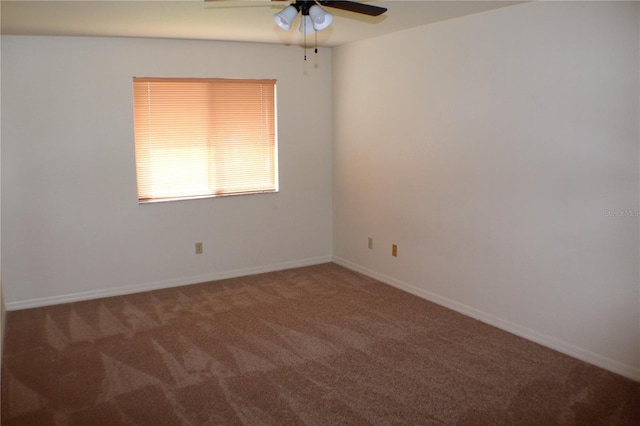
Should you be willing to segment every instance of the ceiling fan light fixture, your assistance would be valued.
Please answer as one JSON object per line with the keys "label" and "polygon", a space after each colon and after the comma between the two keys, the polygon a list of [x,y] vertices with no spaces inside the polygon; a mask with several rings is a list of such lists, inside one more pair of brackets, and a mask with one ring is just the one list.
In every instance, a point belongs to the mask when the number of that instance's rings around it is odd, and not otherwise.
{"label": "ceiling fan light fixture", "polygon": [[309,10],[309,15],[312,21],[314,29],[318,31],[327,28],[331,24],[333,16],[317,5],[313,5]]}
{"label": "ceiling fan light fixture", "polygon": [[315,29],[311,17],[308,15],[302,15],[300,24],[299,31],[304,34],[310,34],[314,33]]}
{"label": "ceiling fan light fixture", "polygon": [[274,15],[274,20],[279,27],[287,31],[291,29],[291,26],[296,17],[298,13],[298,9],[296,9],[293,5],[289,5],[279,12]]}

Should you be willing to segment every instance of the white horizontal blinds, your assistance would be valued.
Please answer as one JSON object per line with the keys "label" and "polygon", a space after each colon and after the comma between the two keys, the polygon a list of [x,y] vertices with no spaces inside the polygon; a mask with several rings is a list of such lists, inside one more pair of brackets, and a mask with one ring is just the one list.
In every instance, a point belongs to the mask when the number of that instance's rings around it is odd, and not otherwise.
{"label": "white horizontal blinds", "polygon": [[275,80],[178,79],[134,78],[134,120],[138,185],[138,199],[143,201],[269,191],[277,191],[277,165],[275,123]]}
{"label": "white horizontal blinds", "polygon": [[249,192],[275,189],[276,182],[275,129],[275,97],[274,82],[222,80],[211,93],[210,112],[210,126],[209,139],[210,155],[216,166],[209,169],[212,187],[217,191],[223,193]]}
{"label": "white horizontal blinds", "polygon": [[143,200],[206,195],[209,191],[207,182],[208,170],[207,127],[208,119],[207,109],[208,99],[206,84],[202,82],[182,82],[178,81],[134,79],[134,113],[136,154],[138,185],[138,199]]}

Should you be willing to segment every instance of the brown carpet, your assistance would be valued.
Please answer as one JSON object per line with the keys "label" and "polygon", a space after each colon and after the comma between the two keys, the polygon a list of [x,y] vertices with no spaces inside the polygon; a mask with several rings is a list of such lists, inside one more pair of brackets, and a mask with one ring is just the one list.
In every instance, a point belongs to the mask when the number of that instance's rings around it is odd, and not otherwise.
{"label": "brown carpet", "polygon": [[328,264],[119,297],[9,312],[2,372],[2,424],[7,425],[303,425],[375,424],[448,425],[640,425],[640,384],[587,364],[469,318],[333,264]]}

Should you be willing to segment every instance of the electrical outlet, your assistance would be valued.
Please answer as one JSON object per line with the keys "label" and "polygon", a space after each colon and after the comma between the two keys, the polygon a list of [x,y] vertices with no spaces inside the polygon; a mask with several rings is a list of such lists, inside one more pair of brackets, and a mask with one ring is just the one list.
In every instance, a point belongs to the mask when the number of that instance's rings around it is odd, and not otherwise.
{"label": "electrical outlet", "polygon": [[397,257],[397,246],[398,245],[394,244],[392,246],[392,256]]}
{"label": "electrical outlet", "polygon": [[373,239],[374,238],[370,237],[368,239],[368,247],[369,249],[373,249]]}
{"label": "electrical outlet", "polygon": [[203,252],[203,244],[202,242],[199,242],[195,243],[195,253],[198,254],[202,254]]}

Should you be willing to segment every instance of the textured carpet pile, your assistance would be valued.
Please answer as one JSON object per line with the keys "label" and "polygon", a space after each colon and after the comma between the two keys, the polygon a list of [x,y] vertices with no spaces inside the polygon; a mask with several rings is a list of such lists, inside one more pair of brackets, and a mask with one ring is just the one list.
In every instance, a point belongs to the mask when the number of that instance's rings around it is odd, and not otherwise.
{"label": "textured carpet pile", "polygon": [[636,425],[640,424],[640,384],[561,354],[459,314],[333,264],[314,266],[118,297],[9,312],[2,369],[2,425],[340,425],[391,424],[434,425]]}

